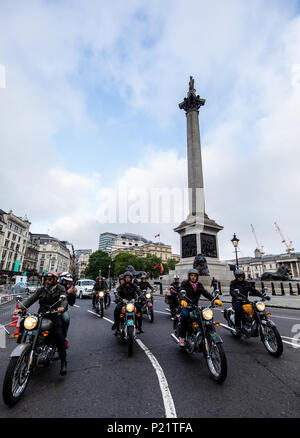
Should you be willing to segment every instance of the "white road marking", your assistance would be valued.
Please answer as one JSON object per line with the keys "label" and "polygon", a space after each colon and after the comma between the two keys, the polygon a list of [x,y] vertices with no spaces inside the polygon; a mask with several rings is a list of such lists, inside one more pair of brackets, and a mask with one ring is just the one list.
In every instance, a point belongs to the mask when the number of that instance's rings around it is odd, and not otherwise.
{"label": "white road marking", "polygon": [[300,345],[294,342],[293,343],[288,341],[282,340],[282,342],[287,344],[293,346],[293,348],[297,349],[300,348]]}
{"label": "white road marking", "polygon": [[277,318],[284,319],[293,320],[300,321],[300,318],[296,318],[288,317],[277,316],[272,314],[272,316],[271,314],[272,318]]}
{"label": "white road marking", "polygon": [[147,347],[143,343],[139,338],[136,341],[146,354],[151,362],[156,372],[158,378],[161,391],[163,399],[165,410],[165,414],[166,418],[177,418],[176,410],[174,403],[168,384],[167,380],[163,371],[160,365],[155,357]]}
{"label": "white road marking", "polygon": [[155,313],[159,313],[169,315],[170,317],[170,313],[165,312],[161,311],[154,310]]}
{"label": "white road marking", "polygon": [[81,307],[75,304],[72,306],[79,308]]}
{"label": "white road marking", "polygon": [[[163,371],[159,363],[155,357],[151,352],[140,339],[136,339],[136,341],[142,350],[145,352],[153,366],[157,375],[162,395],[165,410],[165,414],[166,418],[177,418],[175,406],[168,384],[167,380]],[[113,324],[113,321],[109,319],[104,317],[105,320]],[[95,313],[89,310],[87,311],[97,316],[100,316]]]}

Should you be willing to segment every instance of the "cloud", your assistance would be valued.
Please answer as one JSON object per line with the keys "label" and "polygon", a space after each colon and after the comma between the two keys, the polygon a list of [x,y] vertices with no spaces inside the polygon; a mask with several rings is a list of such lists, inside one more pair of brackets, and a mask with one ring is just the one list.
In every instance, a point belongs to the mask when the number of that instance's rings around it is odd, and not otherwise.
{"label": "cloud", "polygon": [[[256,245],[250,227],[253,222],[260,240],[267,252],[285,251],[273,225],[276,220],[288,238],[299,248],[300,236],[298,224],[299,214],[299,116],[300,96],[297,74],[300,63],[300,17],[296,13],[297,1],[273,0],[272,5],[256,0],[246,3],[239,0],[209,2],[196,0],[165,0],[164,7],[156,0],[143,4],[139,0],[116,1],[109,5],[103,2],[90,1],[88,5],[78,0],[54,2],[38,1],[34,2],[16,2],[3,5],[0,21],[1,33],[7,37],[0,39],[0,63],[6,67],[6,89],[0,89],[1,172],[1,209],[12,208],[17,215],[27,213],[33,224],[34,231],[47,232],[48,228],[60,238],[73,240],[76,245],[97,248],[98,233],[106,230],[139,232],[149,238],[160,232],[165,243],[172,243],[178,252],[179,240],[169,224],[154,224],[103,224],[99,223],[100,192],[108,186],[115,190],[121,186],[150,189],[154,187],[184,187],[187,181],[185,151],[180,135],[184,128],[184,113],[179,111],[178,102],[186,95],[189,76],[194,74],[197,91],[208,100],[200,113],[201,133],[207,214],[225,227],[220,236],[221,258],[233,257],[230,239],[235,231],[239,235],[243,255],[251,255]],[[138,141],[144,156],[128,153],[128,158],[105,183],[101,171],[96,173],[98,157],[91,153],[91,172],[80,171],[80,161],[97,144],[84,144],[67,155],[58,145],[56,136],[64,128],[77,135],[101,138],[104,122],[114,131],[129,119],[134,130],[139,131]],[[118,144],[105,144],[111,152],[111,161],[116,162],[124,144],[120,129]],[[103,118],[95,122],[89,96],[95,91],[93,99],[106,110]],[[76,156],[79,170],[74,170],[70,162]],[[120,121],[120,106],[128,118]],[[168,131],[172,140],[166,142]]]}

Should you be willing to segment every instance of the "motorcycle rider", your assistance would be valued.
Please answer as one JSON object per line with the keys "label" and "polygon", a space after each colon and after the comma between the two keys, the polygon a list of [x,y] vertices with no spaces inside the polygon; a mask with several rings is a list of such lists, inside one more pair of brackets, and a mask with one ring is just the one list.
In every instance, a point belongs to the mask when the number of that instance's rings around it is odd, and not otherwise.
{"label": "motorcycle rider", "polygon": [[[171,283],[170,288],[171,295],[169,295],[170,301],[170,306],[171,314],[173,315],[177,306],[177,301],[178,293],[179,293],[181,289],[180,284],[180,277],[177,275],[175,275],[174,278],[174,282]],[[172,317],[171,319],[173,320],[174,318]]]}
{"label": "motorcycle rider", "polygon": [[[235,280],[231,281],[230,286],[230,293],[232,297],[232,306],[235,311],[235,329],[238,335],[240,334],[241,328],[241,323],[243,312],[243,302],[248,299],[248,295],[262,297],[263,295],[262,293],[255,289],[251,283],[245,280],[245,274],[243,270],[237,269],[234,274],[235,276]],[[271,297],[266,297],[267,301]]]}
{"label": "motorcycle rider", "polygon": [[152,292],[153,290],[153,288],[147,280],[147,276],[146,274],[142,274],[141,276],[141,280],[139,284],[138,282],[138,285],[141,291],[149,289],[151,289]]}
{"label": "motorcycle rider", "polygon": [[[76,300],[77,289],[73,285],[73,279],[70,273],[69,272],[65,272],[61,274],[60,275],[60,283],[65,289],[68,302],[68,305],[72,306],[75,304]],[[65,337],[65,341],[66,349],[70,347],[69,343],[67,340],[67,336],[70,323],[70,313],[67,305],[67,309],[62,313],[63,329]]]}
{"label": "motorcycle rider", "polygon": [[100,291],[106,291],[107,287],[106,286],[105,278],[104,280],[103,277],[100,276],[96,278],[96,282],[93,289],[92,304],[93,309],[95,309],[96,308],[95,303],[96,305],[96,301],[97,293]]}
{"label": "motorcycle rider", "polygon": [[[124,272],[124,284],[120,285],[117,289],[117,294],[116,299],[117,305],[114,312],[114,323],[111,330],[116,330],[115,335],[117,335],[119,330],[120,316],[121,311],[123,306],[122,301],[123,299],[130,300],[135,299],[142,294],[140,290],[133,281],[133,275],[130,271]],[[135,305],[137,310],[137,314],[140,314],[140,317],[137,317],[138,334],[143,333],[142,326],[141,306],[136,302]]]}
{"label": "motorcycle rider", "polygon": [[[65,288],[58,283],[58,275],[53,272],[48,272],[44,278],[44,285],[36,290],[37,291],[23,302],[24,307],[28,308],[37,301],[39,301],[39,312],[42,313],[50,309],[48,308],[59,301],[61,295],[65,295]],[[63,377],[67,372],[66,351],[65,340],[62,323],[62,313],[67,309],[68,301],[65,296],[57,305],[52,308],[59,313],[47,315],[47,319],[51,319],[53,323],[54,336],[61,363],[60,373]],[[15,315],[25,310],[17,309],[12,313]]]}
{"label": "motorcycle rider", "polygon": [[[211,302],[213,300],[213,296],[207,291],[205,289],[202,284],[198,282],[199,274],[198,270],[194,269],[190,269],[188,272],[188,279],[183,281],[181,284],[181,290],[185,290],[186,296],[193,304],[197,305],[200,298],[201,294]],[[183,347],[185,344],[185,339],[189,314],[188,306],[189,302],[183,297],[181,301],[180,331],[179,345]],[[219,300],[215,300],[215,304],[221,306],[224,304]]]}

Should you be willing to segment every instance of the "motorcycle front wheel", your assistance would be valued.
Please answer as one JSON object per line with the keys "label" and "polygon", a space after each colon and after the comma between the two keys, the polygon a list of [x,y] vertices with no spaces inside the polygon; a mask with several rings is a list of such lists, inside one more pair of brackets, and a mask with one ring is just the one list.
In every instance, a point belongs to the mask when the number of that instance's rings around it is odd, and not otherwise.
{"label": "motorcycle front wheel", "polygon": [[148,317],[150,322],[153,323],[154,319],[154,315],[153,308],[151,308],[149,309],[148,307],[147,311]]}
{"label": "motorcycle front wheel", "polygon": [[19,401],[25,390],[29,380],[30,374],[31,373],[27,373],[28,364],[30,357],[31,348],[27,348],[19,357],[15,357],[11,358],[7,368],[4,380],[3,387],[3,399],[5,403],[9,406],[13,406]]}
{"label": "motorcycle front wheel", "polygon": [[207,339],[208,345],[209,358],[206,352],[206,355],[205,353],[207,365],[210,373],[213,379],[218,383],[223,383],[227,376],[227,362],[224,350],[222,344],[217,344],[211,339]]}
{"label": "motorcycle front wheel", "polygon": [[265,326],[264,331],[263,337],[262,341],[268,353],[275,357],[279,357],[282,355],[283,351],[283,343],[280,335],[276,327]]}
{"label": "motorcycle front wheel", "polygon": [[104,306],[103,301],[101,301],[100,308],[100,317],[103,318],[104,314]]}
{"label": "motorcycle front wheel", "polygon": [[128,356],[131,357],[133,353],[134,334],[134,327],[132,326],[128,327],[127,328],[127,332],[128,350]]}

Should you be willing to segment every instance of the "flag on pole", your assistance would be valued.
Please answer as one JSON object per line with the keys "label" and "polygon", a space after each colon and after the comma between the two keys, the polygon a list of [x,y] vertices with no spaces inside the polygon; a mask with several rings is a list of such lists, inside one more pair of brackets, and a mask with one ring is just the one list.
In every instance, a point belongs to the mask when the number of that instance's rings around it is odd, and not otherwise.
{"label": "flag on pole", "polygon": [[160,237],[160,234],[157,234],[159,235],[154,236],[154,238]]}
{"label": "flag on pole", "polygon": [[163,266],[164,265],[160,264],[161,270],[160,269],[160,274],[163,274],[164,270]]}

